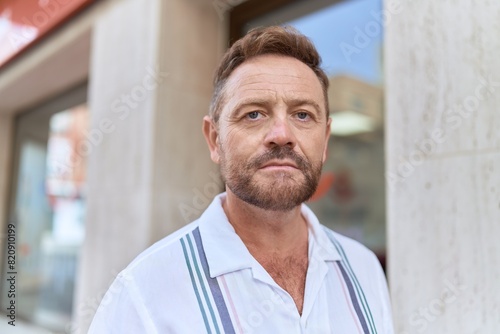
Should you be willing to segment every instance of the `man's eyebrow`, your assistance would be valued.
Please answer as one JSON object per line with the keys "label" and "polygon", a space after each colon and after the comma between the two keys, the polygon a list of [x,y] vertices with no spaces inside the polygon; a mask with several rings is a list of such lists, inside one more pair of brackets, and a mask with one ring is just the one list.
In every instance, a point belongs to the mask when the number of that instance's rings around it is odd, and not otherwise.
{"label": "man's eyebrow", "polygon": [[249,98],[238,101],[238,102],[233,109],[232,113],[233,115],[237,115],[241,110],[243,108],[247,106],[249,106],[264,107],[262,108],[269,107],[272,103],[268,100],[270,99],[261,98],[255,97],[257,98]]}
{"label": "man's eyebrow", "polygon": [[312,100],[308,99],[288,99],[284,102],[286,102],[288,106],[295,107],[307,105],[312,106],[316,111],[319,116],[321,113],[321,108],[319,104]]}

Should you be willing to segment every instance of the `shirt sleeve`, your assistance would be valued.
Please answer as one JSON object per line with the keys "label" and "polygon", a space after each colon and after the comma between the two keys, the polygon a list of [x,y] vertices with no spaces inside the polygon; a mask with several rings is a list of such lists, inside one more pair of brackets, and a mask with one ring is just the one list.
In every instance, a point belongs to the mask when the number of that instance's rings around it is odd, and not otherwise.
{"label": "shirt sleeve", "polygon": [[103,298],[90,326],[88,334],[125,334],[129,333],[133,334],[140,333],[154,334],[158,333],[137,289],[133,278],[121,274],[113,283]]}

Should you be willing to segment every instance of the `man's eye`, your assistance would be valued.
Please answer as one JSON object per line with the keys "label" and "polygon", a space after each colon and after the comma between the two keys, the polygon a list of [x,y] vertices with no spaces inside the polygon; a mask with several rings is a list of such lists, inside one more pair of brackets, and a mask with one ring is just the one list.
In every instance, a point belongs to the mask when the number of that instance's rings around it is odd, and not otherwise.
{"label": "man's eye", "polygon": [[302,120],[304,120],[308,118],[309,117],[308,113],[304,112],[299,112],[298,114],[297,112],[297,117]]}
{"label": "man's eye", "polygon": [[253,111],[247,114],[247,116],[248,118],[253,119],[258,119],[259,117],[260,116],[261,116],[259,112],[257,111]]}

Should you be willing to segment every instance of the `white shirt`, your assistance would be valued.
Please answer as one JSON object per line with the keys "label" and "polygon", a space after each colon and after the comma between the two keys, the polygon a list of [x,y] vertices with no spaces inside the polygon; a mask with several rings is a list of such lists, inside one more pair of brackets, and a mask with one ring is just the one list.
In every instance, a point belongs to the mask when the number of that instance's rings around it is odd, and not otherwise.
{"label": "white shirt", "polygon": [[250,253],[229,222],[222,207],[225,193],[217,196],[199,219],[158,242],[142,253],[124,270],[119,274],[104,297],[93,320],[89,334],[159,333],[270,333],[275,334],[312,333],[316,334],[327,333],[349,334],[362,333],[393,334],[390,306],[385,278],[379,262],[372,252],[357,242],[333,232],[320,224],[316,217],[306,205],[302,205],[301,211],[309,225],[309,266],[307,272],[302,316],[298,312],[293,298],[278,285]]}

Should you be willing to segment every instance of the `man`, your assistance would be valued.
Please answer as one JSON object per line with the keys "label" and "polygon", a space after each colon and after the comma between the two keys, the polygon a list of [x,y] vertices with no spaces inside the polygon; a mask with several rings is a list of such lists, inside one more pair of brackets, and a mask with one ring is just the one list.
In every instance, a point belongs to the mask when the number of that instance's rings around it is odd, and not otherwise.
{"label": "man", "polygon": [[363,246],[320,225],[316,217],[303,203],[312,196],[317,186],[325,159],[330,130],[327,95],[328,79],[320,67],[320,57],[310,41],[292,28],[271,27],[254,30],[238,41],[226,52],[216,73],[214,94],[209,114],[203,121],[203,130],[213,162],[218,163],[227,191],[217,196],[199,219],[155,244],[136,259],[119,275],[104,298],[91,326],[90,333],[387,333],[392,333],[391,315],[385,278],[376,257]]}

